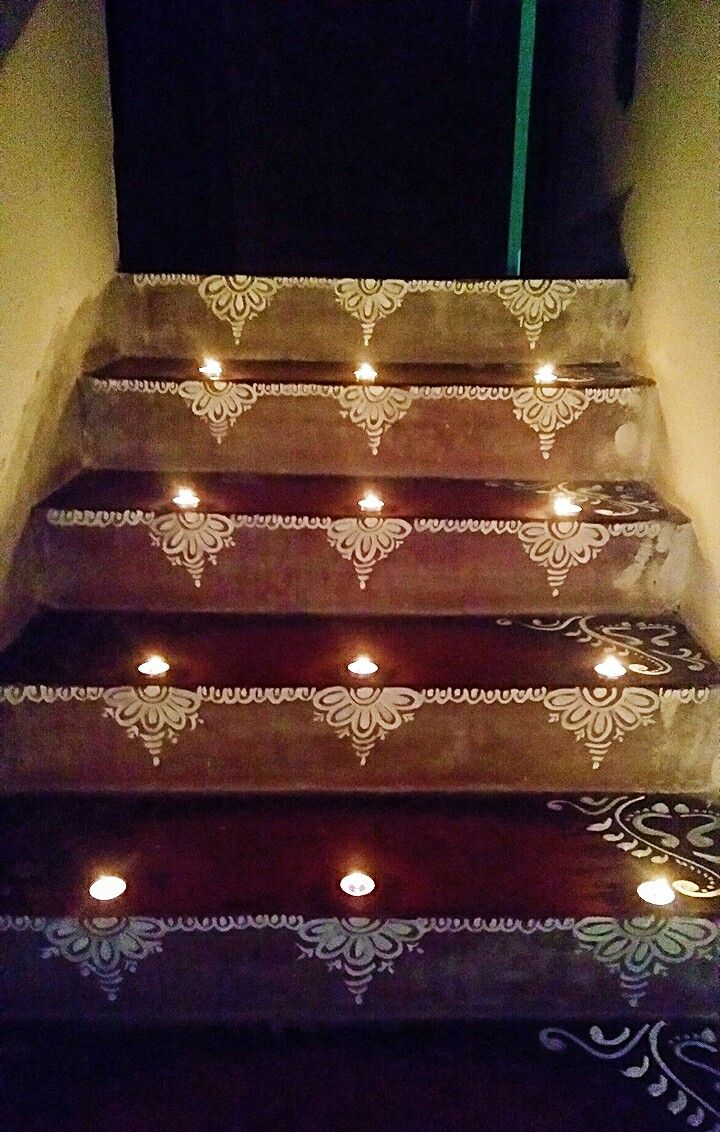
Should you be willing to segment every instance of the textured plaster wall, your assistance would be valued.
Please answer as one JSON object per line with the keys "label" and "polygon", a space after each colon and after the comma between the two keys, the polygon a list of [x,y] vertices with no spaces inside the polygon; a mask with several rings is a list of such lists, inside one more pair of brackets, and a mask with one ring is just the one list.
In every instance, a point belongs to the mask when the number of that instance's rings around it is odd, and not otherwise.
{"label": "textured plaster wall", "polygon": [[720,652],[720,340],[718,306],[720,271],[718,191],[720,136],[718,113],[718,29],[720,6],[707,0],[651,0],[645,3],[641,32],[638,93],[632,115],[630,156],[625,178],[633,188],[626,215],[625,242],[634,283],[631,301],[630,344],[638,363],[657,382],[665,432],[659,450],[658,477],[665,490],[694,520],[699,553],[684,611],[708,645]]}
{"label": "textured plaster wall", "polygon": [[0,593],[7,607],[7,577],[11,553],[29,507],[51,478],[71,469],[74,462],[72,392],[79,364],[98,323],[99,297],[116,265],[115,207],[112,162],[112,137],[104,25],[101,0],[42,0],[0,67],[0,508]]}

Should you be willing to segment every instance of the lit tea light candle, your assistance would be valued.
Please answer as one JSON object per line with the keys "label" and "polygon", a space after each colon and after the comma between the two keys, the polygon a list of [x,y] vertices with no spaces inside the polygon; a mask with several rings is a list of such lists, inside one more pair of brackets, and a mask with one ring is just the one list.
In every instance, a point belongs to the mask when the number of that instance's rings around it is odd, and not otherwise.
{"label": "lit tea light candle", "polygon": [[376,513],[381,511],[384,506],[384,502],[379,496],[372,492],[366,492],[364,496],[358,501],[358,505],[363,512],[370,513]]}
{"label": "lit tea light candle", "polygon": [[650,904],[659,906],[671,904],[676,898],[676,894],[669,882],[663,877],[659,877],[645,881],[638,885],[637,892],[641,899]]}
{"label": "lit tea light candle", "polygon": [[179,487],[176,494],[173,498],[173,502],[180,508],[185,509],[194,509],[200,504],[200,497],[189,487]]}
{"label": "lit tea light candle", "polygon": [[552,507],[555,514],[559,517],[568,517],[582,512],[582,507],[573,500],[569,495],[562,493],[557,493],[553,496],[552,503]]}
{"label": "lit tea light candle", "polygon": [[378,671],[378,666],[370,657],[365,654],[360,654],[352,661],[347,665],[347,669],[355,675],[362,676],[368,676],[373,674]]}
{"label": "lit tea light candle", "polygon": [[210,357],[205,357],[203,365],[199,367],[199,372],[209,380],[218,381],[221,377],[223,372],[223,368],[221,364],[217,359]]}
{"label": "lit tea light candle", "polygon": [[594,670],[600,675],[609,679],[619,679],[627,673],[627,669],[617,657],[611,654],[594,666]]}
{"label": "lit tea light candle", "polygon": [[367,362],[362,362],[354,372],[356,379],[361,382],[374,382],[378,375],[377,372],[371,364]]}
{"label": "lit tea light candle", "polygon": [[156,654],[153,654],[140,664],[138,666],[137,670],[144,675],[157,677],[165,674],[169,671],[170,665],[164,658]]}
{"label": "lit tea light candle", "polygon": [[108,901],[116,899],[125,892],[127,886],[125,880],[121,877],[114,875],[102,874],[95,879],[88,889],[90,896],[96,900],[101,901]]}
{"label": "lit tea light candle", "polygon": [[355,897],[361,897],[370,894],[375,888],[375,882],[373,878],[367,874],[359,871],[353,871],[343,876],[339,883],[341,890],[348,895]]}
{"label": "lit tea light candle", "polygon": [[537,385],[550,385],[556,383],[557,377],[552,364],[546,364],[539,368],[534,375],[534,380]]}

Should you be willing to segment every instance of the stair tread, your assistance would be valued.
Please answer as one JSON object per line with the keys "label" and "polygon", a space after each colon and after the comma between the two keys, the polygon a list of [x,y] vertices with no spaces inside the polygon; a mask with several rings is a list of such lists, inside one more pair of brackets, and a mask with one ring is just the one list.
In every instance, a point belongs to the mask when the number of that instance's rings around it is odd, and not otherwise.
{"label": "stair tread", "polygon": [[[495,387],[534,387],[534,375],[539,365],[507,364],[470,365],[463,363],[377,362],[377,386],[436,385],[475,385]],[[295,384],[302,383],[359,385],[353,374],[356,363],[340,362],[287,360],[221,359],[223,366],[222,381],[245,383]],[[201,380],[197,358],[122,356],[88,373],[93,378],[102,382],[139,380],[156,383]],[[556,370],[560,384],[583,388],[588,386],[618,388],[653,385],[653,381],[616,364],[593,363],[581,365],[557,365]]]}
{"label": "stair tread", "polygon": [[[327,686],[491,689],[585,687],[704,687],[720,684],[720,668],[704,653],[683,624],[671,616],[645,621],[628,615],[493,618],[460,616],[366,616],[101,613],[84,611],[65,613],[43,610],[13,643],[0,656],[0,685],[141,686],[158,683],[157,678],[142,677],[135,668],[150,652],[164,655],[172,667],[162,682],[175,687],[323,687]],[[601,679],[592,666],[611,651],[621,655],[630,670],[620,683]],[[345,667],[359,653],[369,653],[380,667],[376,675],[358,680]]]}
{"label": "stair tread", "polygon": [[645,482],[562,483],[554,482],[463,480],[444,478],[404,478],[333,476],[253,476],[231,473],[192,472],[183,477],[141,472],[104,470],[83,472],[50,495],[39,507],[45,511],[120,511],[134,509],[162,514],[179,510],[171,500],[179,485],[191,486],[201,500],[196,511],[202,514],[262,514],[330,517],[363,517],[357,502],[366,491],[373,490],[385,501],[380,517],[517,519],[531,521],[558,521],[552,501],[558,490],[573,497],[583,510],[571,519],[602,524],[655,521],[688,522],[687,517],[664,500]]}

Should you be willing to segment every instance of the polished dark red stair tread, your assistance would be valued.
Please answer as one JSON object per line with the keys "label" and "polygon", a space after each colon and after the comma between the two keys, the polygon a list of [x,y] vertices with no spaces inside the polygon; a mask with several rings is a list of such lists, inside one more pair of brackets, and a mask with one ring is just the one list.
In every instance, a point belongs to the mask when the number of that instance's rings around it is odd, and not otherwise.
{"label": "polished dark red stair tread", "polygon": [[[532,386],[537,365],[473,365],[454,363],[377,362],[375,367],[378,373],[375,385],[443,385]],[[254,360],[222,358],[223,369],[222,380],[249,383],[302,383],[357,384],[354,373],[357,363],[316,361]],[[89,374],[102,381],[141,380],[155,382],[205,380],[198,370],[199,360],[186,358],[149,356],[145,357],[119,357]],[[653,385],[651,381],[618,365],[595,363],[582,365],[557,365],[556,372],[561,384],[566,382],[579,388],[593,386],[618,388]]]}
{"label": "polished dark red stair tread", "polygon": [[[629,615],[535,619],[539,624],[565,626],[548,632],[530,626],[531,618],[430,617],[246,616],[199,613],[169,614],[70,613],[44,612],[34,619],[19,638],[0,657],[0,684],[62,684],[95,686],[156,683],[137,674],[137,665],[150,653],[160,652],[172,666],[165,681],[176,686],[296,687],[338,685],[501,688],[595,686],[603,683],[592,667],[613,648],[613,636],[602,635],[596,647],[577,639],[584,627],[619,626],[646,642],[669,627],[671,643],[653,646],[654,654],[671,656],[685,649],[699,656],[700,649],[683,625],[668,618],[645,629]],[[629,673],[624,683],[662,687],[700,687],[720,683],[720,669],[706,656],[698,665],[671,659],[668,671],[652,674]],[[380,667],[376,675],[358,680],[345,667],[359,653],[369,653]],[[644,661],[640,654],[629,661]]]}
{"label": "polished dark red stair tread", "polygon": [[[255,476],[227,473],[188,472],[186,476],[132,471],[85,471],[48,496],[41,508],[64,510],[113,510],[138,509],[159,513],[179,510],[172,500],[179,486],[191,486],[200,498],[197,510],[202,513],[239,514],[271,514],[338,517],[363,516],[357,502],[366,491],[373,490],[384,500],[381,517],[485,518],[558,521],[552,505],[556,491],[581,496],[582,512],[570,518],[602,524],[668,520],[680,523],[687,521],[682,513],[666,504],[647,483],[545,483],[502,481],[326,476]],[[592,496],[584,502],[583,492]]]}

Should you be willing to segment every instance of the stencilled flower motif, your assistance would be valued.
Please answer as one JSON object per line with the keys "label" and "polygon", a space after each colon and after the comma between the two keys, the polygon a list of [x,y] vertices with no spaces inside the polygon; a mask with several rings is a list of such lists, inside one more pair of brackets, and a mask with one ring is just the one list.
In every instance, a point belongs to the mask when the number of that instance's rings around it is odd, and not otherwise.
{"label": "stencilled flower motif", "polygon": [[350,736],[355,754],[359,757],[361,766],[365,764],[377,741],[383,741],[388,733],[413,720],[415,711],[425,703],[422,694],[411,689],[395,687],[374,688],[370,687],[347,688],[336,686],[322,689],[313,696],[314,719],[319,722],[326,722],[336,733],[339,740]]}
{"label": "stencilled flower motif", "polygon": [[571,568],[588,563],[597,556],[610,539],[610,532],[606,526],[568,520],[549,522],[523,523],[517,535],[531,560],[544,567],[553,596],[557,596]]}
{"label": "stencilled flower motif", "polygon": [[513,279],[497,282],[496,292],[503,304],[512,316],[516,318],[527,337],[531,349],[535,348],[544,324],[548,321],[555,320],[560,316],[577,294],[578,288],[574,281],[557,279],[553,280]]}
{"label": "stencilled flower motif", "polygon": [[153,757],[153,765],[158,766],[163,745],[166,741],[175,744],[179,733],[188,727],[192,730],[202,721],[198,715],[203,700],[200,691],[168,686],[149,685],[141,688],[126,686],[106,689],[102,696],[107,705],[103,713],[125,729],[129,738],[139,738]]}
{"label": "stencilled flower motif", "polygon": [[359,519],[353,518],[344,518],[330,522],[326,529],[327,538],[331,546],[338,551],[343,558],[353,562],[360,589],[364,589],[376,563],[388,557],[412,532],[412,525],[407,521],[397,518],[364,517]]}
{"label": "stencilled flower motif", "polygon": [[366,386],[340,386],[336,394],[341,407],[341,415],[366,432],[373,455],[377,455],[381,438],[390,426],[402,419],[411,407],[414,398],[412,392],[407,389],[396,387]]}
{"label": "stencilled flower motif", "polygon": [[586,391],[566,387],[539,386],[514,389],[511,396],[514,416],[530,427],[539,435],[542,458],[548,460],[558,431],[574,423],[585,411],[590,403],[590,397]]}
{"label": "stencilled flower motif", "polygon": [[198,291],[202,299],[217,318],[230,324],[235,341],[239,342],[246,322],[264,311],[278,290],[278,281],[270,277],[259,277],[240,275],[208,275],[201,281]]}
{"label": "stencilled flower motif", "polygon": [[364,344],[369,345],[378,320],[389,316],[399,309],[409,290],[409,284],[403,280],[353,279],[341,279],[336,282],[335,287],[336,298],[343,310],[361,322]]}
{"label": "stencilled flower motif", "polygon": [[297,929],[300,936],[309,946],[298,945],[303,957],[316,958],[326,963],[329,970],[341,970],[345,976],[344,981],[357,1005],[361,1005],[365,994],[375,974],[383,972],[394,973],[393,962],[406,951],[421,950],[417,944],[430,928],[428,920],[376,919],[351,917],[343,919],[334,918],[309,920]]}
{"label": "stencilled flower motif", "polygon": [[666,918],[652,915],[619,920],[608,917],[588,917],[576,922],[573,933],[581,949],[590,951],[596,960],[615,972],[619,972],[622,992],[634,1008],[645,993],[651,976],[666,975],[669,965],[681,963],[697,957],[710,959],[714,957],[713,945],[720,934],[720,928],[709,920],[694,918]]}
{"label": "stencilled flower motif", "polygon": [[49,920],[44,931],[49,946],[42,951],[43,958],[59,956],[79,965],[82,976],[95,976],[110,1002],[114,1002],[125,973],[135,971],[139,961],[162,950],[161,941],[166,929],[162,920],[143,916],[122,918],[107,917]]}
{"label": "stencilled flower motif", "polygon": [[216,514],[206,514],[190,511],[181,511],[154,517],[148,524],[151,542],[163,551],[173,566],[183,566],[188,571],[196,587],[200,587],[206,559],[214,566],[217,561],[217,556],[223,549],[234,546],[233,534],[235,527],[233,520],[227,516]]}
{"label": "stencilled flower motif", "polygon": [[189,406],[193,414],[207,421],[211,433],[219,445],[223,442],[229,430],[240,416],[257,402],[257,392],[252,386],[236,382],[214,381],[193,381],[182,381],[178,387],[178,393]]}
{"label": "stencilled flower motif", "polygon": [[546,693],[543,703],[550,714],[549,718],[551,723],[559,722],[564,729],[574,733],[577,741],[583,741],[591,754],[593,770],[598,769],[613,741],[622,741],[626,733],[655,722],[655,717],[660,708],[660,692],[647,688],[611,688],[599,687],[558,689]]}

